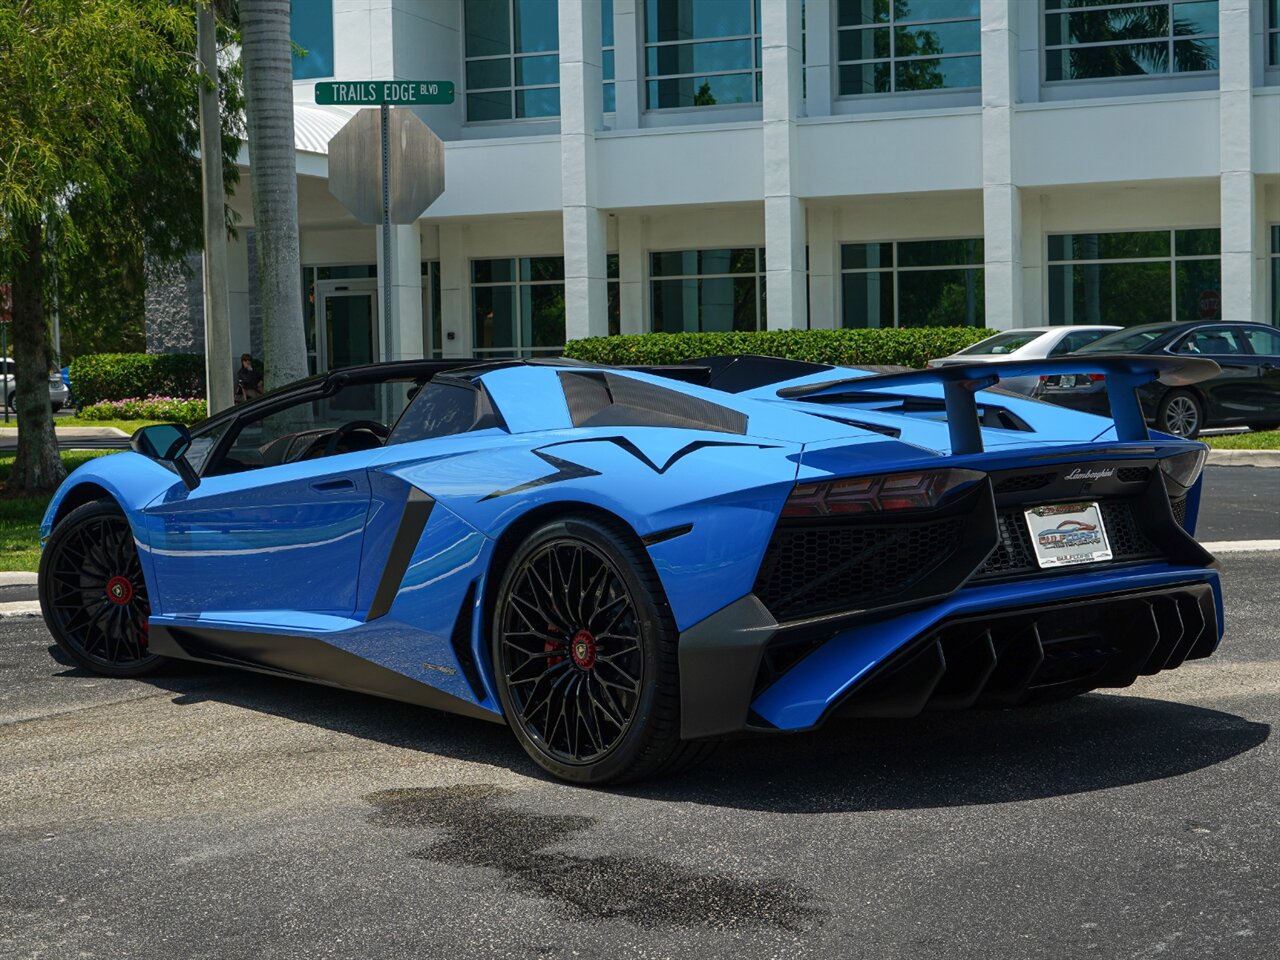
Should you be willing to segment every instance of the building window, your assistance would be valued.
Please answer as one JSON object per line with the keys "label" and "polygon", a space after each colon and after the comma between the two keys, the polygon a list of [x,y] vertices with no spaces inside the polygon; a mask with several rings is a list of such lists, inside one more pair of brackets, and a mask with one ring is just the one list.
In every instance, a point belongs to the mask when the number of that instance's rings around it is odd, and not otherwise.
{"label": "building window", "polygon": [[938,89],[971,88],[981,86],[979,0],[839,0],[837,11],[837,46],[839,95],[846,96]]}
{"label": "building window", "polygon": [[984,325],[984,248],[982,238],[968,239],[858,243],[841,245],[842,323],[844,327],[874,327],[979,326]]}
{"label": "building window", "polygon": [[1271,288],[1271,322],[1280,327],[1280,225],[1270,227],[1270,242]]}
{"label": "building window", "polygon": [[1221,319],[1220,230],[1212,229],[1142,231],[1048,236],[1048,292],[1049,322],[1053,324],[1111,324],[1125,326],[1173,320]]}
{"label": "building window", "polygon": [[1267,62],[1269,66],[1280,66],[1280,0],[1268,0],[1267,35],[1266,33],[1268,51]]}
{"label": "building window", "polygon": [[616,113],[615,70],[615,50],[613,8],[613,0],[602,0],[601,25],[603,92],[603,113]]}
{"label": "building window", "polygon": [[561,353],[565,342],[565,293],[563,256],[473,260],[472,272],[474,352],[481,355],[520,356]]}
{"label": "building window", "polygon": [[648,109],[659,109],[749,103],[761,100],[761,53],[759,0],[647,0],[644,6],[646,101]]}
{"label": "building window", "polygon": [[753,331],[765,328],[765,275],[764,251],[760,248],[728,248],[721,249],[650,253],[652,330],[662,332]]}
{"label": "building window", "polygon": [[1045,81],[1052,81],[1201,72],[1218,70],[1218,0],[1153,0],[1093,10],[1096,4],[1082,0],[1045,0]]}
{"label": "building window", "polygon": [[423,338],[423,357],[431,359],[443,358],[443,341],[440,276],[439,260],[421,263]]}
{"label": "building window", "polygon": [[608,335],[613,336],[620,334],[620,281],[619,254],[607,254],[607,305]]}
{"label": "building window", "polygon": [[301,80],[330,77],[334,76],[334,41],[332,0],[301,0],[293,3],[290,12],[290,39],[302,51],[294,50],[292,73],[294,80]]}
{"label": "building window", "polygon": [[559,94],[558,17],[556,0],[464,0],[466,113],[468,121],[497,121],[558,116],[560,112]]}

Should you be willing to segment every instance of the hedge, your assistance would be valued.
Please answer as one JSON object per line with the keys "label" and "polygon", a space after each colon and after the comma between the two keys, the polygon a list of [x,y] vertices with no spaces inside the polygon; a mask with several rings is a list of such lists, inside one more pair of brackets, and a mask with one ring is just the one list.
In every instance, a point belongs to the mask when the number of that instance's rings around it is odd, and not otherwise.
{"label": "hedge", "polygon": [[166,354],[123,353],[81,356],[72,361],[69,371],[72,392],[78,405],[85,406],[102,402],[160,395],[183,397],[202,397],[205,393],[204,356],[194,354]]}
{"label": "hedge", "polygon": [[809,330],[777,330],[746,332],[656,333],[591,338],[569,341],[563,354],[567,357],[608,364],[666,364],[721,354],[754,354],[841,365],[899,365],[921,368],[931,359],[949,355],[992,334],[988,329],[967,327]]}
{"label": "hedge", "polygon": [[191,426],[207,417],[207,406],[204,398],[184,398],[165,396],[144,397],[102,402],[84,406],[79,410],[78,417],[87,420],[151,420],[182,423]]}

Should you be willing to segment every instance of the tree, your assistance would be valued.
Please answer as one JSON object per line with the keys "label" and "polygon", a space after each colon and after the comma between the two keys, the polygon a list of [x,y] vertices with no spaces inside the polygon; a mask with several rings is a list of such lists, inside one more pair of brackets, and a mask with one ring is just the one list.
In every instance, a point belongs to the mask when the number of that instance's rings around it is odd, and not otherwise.
{"label": "tree", "polygon": [[120,169],[132,170],[145,147],[146,127],[136,96],[139,79],[160,77],[170,69],[177,53],[169,39],[185,29],[181,14],[167,4],[103,0],[92,4],[73,0],[22,0],[0,7],[0,143],[4,144],[0,170],[0,270],[12,277],[14,357],[19,431],[16,459],[7,490],[24,492],[50,490],[64,478],[47,395],[47,376],[53,361],[46,325],[46,226],[57,219],[59,237],[73,248],[84,244],[69,208],[117,190]]}
{"label": "tree", "polygon": [[297,201],[296,160],[293,125],[292,46],[290,39],[290,0],[242,0],[240,5],[241,51],[245,87],[247,126],[263,324],[265,382],[268,389],[306,376],[308,371],[301,298]]}
{"label": "tree", "polygon": [[[63,477],[48,399],[47,374],[54,364],[45,314],[51,279],[47,267],[51,244],[56,244],[62,311],[74,344],[108,345],[118,333],[107,330],[112,312],[121,317],[141,308],[144,252],[171,263],[199,244],[201,218],[197,142],[194,10],[165,0],[20,0],[0,6],[0,237],[0,274],[12,278],[14,351],[19,431],[17,456],[6,492],[25,493],[52,490]],[[225,105],[231,116],[223,138],[223,164],[234,184],[238,124],[234,118],[238,87],[229,75]]]}

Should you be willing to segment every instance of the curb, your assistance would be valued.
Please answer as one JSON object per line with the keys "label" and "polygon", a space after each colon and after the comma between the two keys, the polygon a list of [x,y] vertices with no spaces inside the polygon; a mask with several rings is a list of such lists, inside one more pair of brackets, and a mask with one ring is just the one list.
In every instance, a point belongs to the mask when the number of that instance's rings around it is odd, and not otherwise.
{"label": "curb", "polygon": [[1224,450],[1210,449],[1206,462],[1209,465],[1236,466],[1272,467],[1280,467],[1280,450]]}
{"label": "curb", "polygon": [[[114,427],[55,427],[55,435],[60,439],[116,439],[127,438],[131,436]],[[0,427],[0,438],[16,437],[18,433],[17,427]]]}
{"label": "curb", "polygon": [[0,620],[14,618],[37,617],[41,616],[40,605],[38,601],[15,601],[6,603],[0,603]]}
{"label": "curb", "polygon": [[6,571],[0,573],[0,587],[27,585],[34,585],[38,583],[38,574],[34,572],[20,571]]}

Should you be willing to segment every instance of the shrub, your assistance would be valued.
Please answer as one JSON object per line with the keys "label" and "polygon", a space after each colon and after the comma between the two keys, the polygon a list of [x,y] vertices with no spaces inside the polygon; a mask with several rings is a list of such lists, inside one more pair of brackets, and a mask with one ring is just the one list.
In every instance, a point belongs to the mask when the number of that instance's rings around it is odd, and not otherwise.
{"label": "shrub", "polygon": [[753,332],[657,333],[590,338],[568,342],[564,351],[567,357],[608,364],[666,364],[720,354],[754,354],[841,365],[899,365],[922,368],[928,360],[951,354],[990,335],[991,331],[982,328],[960,327],[810,330],[774,330]]}
{"label": "shrub", "polygon": [[204,356],[194,354],[163,354],[123,353],[89,355],[76,358],[70,365],[71,388],[78,404],[93,405],[101,402],[153,396],[171,396],[184,397],[203,396],[205,392]]}
{"label": "shrub", "polygon": [[151,396],[143,398],[130,398],[112,401],[105,401],[80,408],[79,418],[90,420],[152,420],[183,423],[189,425],[199,422],[207,417],[207,402],[201,398],[186,398],[166,396]]}

